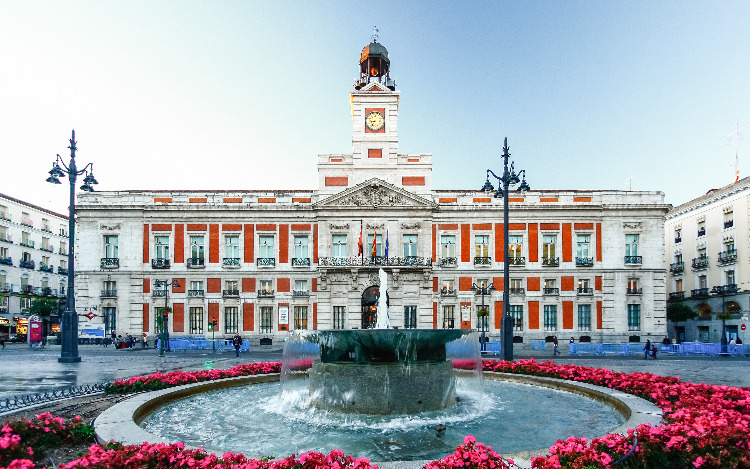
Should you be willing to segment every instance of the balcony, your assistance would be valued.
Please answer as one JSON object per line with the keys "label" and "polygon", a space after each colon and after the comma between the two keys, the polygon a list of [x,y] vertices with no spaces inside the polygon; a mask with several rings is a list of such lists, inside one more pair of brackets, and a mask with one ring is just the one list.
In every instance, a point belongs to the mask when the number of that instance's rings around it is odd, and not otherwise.
{"label": "balcony", "polygon": [[6,284],[0,284],[0,293],[9,293],[13,291],[13,285],[8,283],[4,283]]}
{"label": "balcony", "polygon": [[257,294],[259,299],[260,298],[273,298],[274,296],[274,290],[258,290]]}
{"label": "balcony", "polygon": [[60,248],[58,252],[58,254],[67,256],[68,254],[67,250],[62,248]]}
{"label": "balcony", "polygon": [[21,294],[32,295],[41,295],[41,288],[36,288],[31,285],[22,285],[20,291]]}
{"label": "balcony", "polygon": [[59,298],[65,298],[67,295],[64,287],[61,287],[57,293]]}
{"label": "balcony", "polygon": [[31,269],[35,269],[35,262],[32,260],[21,260],[18,267]]}
{"label": "balcony", "polygon": [[101,258],[100,261],[100,268],[103,269],[115,269],[119,268],[119,258]]}
{"label": "balcony", "polygon": [[733,227],[733,220],[727,220],[726,222],[725,220],[723,226],[725,230]]}
{"label": "balcony", "polygon": [[258,267],[266,266],[271,267],[275,266],[276,262],[275,258],[256,258],[257,266],[260,266]]}
{"label": "balcony", "polygon": [[29,219],[25,218],[22,218],[21,220],[21,224],[29,227],[33,227],[33,221]]}
{"label": "balcony", "polygon": [[579,287],[577,290],[578,295],[593,295],[593,288],[589,287]]}
{"label": "balcony", "polygon": [[692,268],[695,269],[700,269],[707,268],[709,264],[708,256],[706,255],[702,255],[697,258],[693,258],[692,261]]}
{"label": "balcony", "polygon": [[42,287],[42,295],[47,296],[57,297],[59,294],[57,289],[54,289],[50,287]]}
{"label": "balcony", "polygon": [[222,292],[222,296],[225,297],[239,297],[239,290],[237,289],[231,289],[227,290],[223,290]]}
{"label": "balcony", "polygon": [[4,258],[0,258],[0,265],[4,265],[13,266],[13,262],[11,257],[6,257]]}
{"label": "balcony", "polygon": [[238,268],[240,267],[240,258],[224,258],[223,260],[223,264],[221,264],[225,267]]}
{"label": "balcony", "polygon": [[156,259],[152,259],[151,261],[151,265],[153,269],[170,269],[170,260],[168,259],[162,258],[158,258]]}
{"label": "balcony", "polygon": [[0,211],[0,219],[11,221],[12,221],[12,217],[10,213],[5,211]]}
{"label": "balcony", "polygon": [[728,285],[716,286],[712,287],[711,294],[719,295],[719,296],[735,294],[739,291],[737,284],[726,284]]}
{"label": "balcony", "polygon": [[675,237],[674,240],[675,244],[678,244],[682,242],[682,238],[680,237]]}
{"label": "balcony", "polygon": [[32,240],[26,239],[22,239],[20,243],[19,241],[19,245],[24,247],[33,248],[35,247],[35,242]]}
{"label": "balcony", "polygon": [[186,266],[189,268],[204,268],[205,266],[205,260],[203,257],[197,258],[188,258],[186,262]]}
{"label": "balcony", "polygon": [[576,266],[593,266],[593,257],[576,257]]}
{"label": "balcony", "polygon": [[552,257],[543,257],[542,261],[542,265],[545,266],[554,267],[558,267],[559,265],[559,257],[554,258]]}
{"label": "balcony", "polygon": [[54,248],[52,246],[43,244],[39,249],[44,251],[52,253],[54,252]]}
{"label": "balcony", "polygon": [[63,275],[68,275],[68,268],[58,267],[57,272],[58,274]]}
{"label": "balcony", "polygon": [[543,294],[546,295],[559,295],[559,288],[552,288],[544,287],[543,290]]}
{"label": "balcony", "polygon": [[105,298],[116,298],[117,296],[117,290],[115,289],[104,289],[106,290],[101,290],[101,294],[100,297]]}
{"label": "balcony", "polygon": [[485,265],[489,266],[492,262],[490,257],[474,257],[474,265]]}
{"label": "balcony", "polygon": [[67,230],[61,229],[60,230],[59,235],[63,237],[69,237]]}
{"label": "balcony", "polygon": [[684,271],[684,262],[677,262],[670,264],[670,272],[674,274],[675,273],[679,273]]}
{"label": "balcony", "polygon": [[683,300],[685,297],[685,292],[681,291],[676,291],[678,292],[670,292],[669,295],[669,300]]}
{"label": "balcony", "polygon": [[457,258],[455,257],[442,257],[444,258],[439,258],[438,262],[438,266],[441,267],[456,267],[457,265]]}
{"label": "balcony", "polygon": [[735,263],[737,260],[737,253],[736,249],[731,249],[733,250],[729,250],[722,252],[718,253],[718,260],[719,264],[724,264]]}
{"label": "balcony", "polygon": [[310,292],[306,290],[293,290],[292,293],[293,295],[291,296],[296,297],[308,297],[310,296]]}
{"label": "balcony", "polygon": [[187,293],[188,297],[204,297],[205,293],[203,289],[195,289],[193,290],[188,290]]}
{"label": "balcony", "polygon": [[624,261],[626,265],[641,265],[642,263],[642,256],[625,256],[625,257]]}
{"label": "balcony", "polygon": [[525,289],[520,287],[515,287],[517,288],[511,287],[509,290],[509,294],[514,295],[525,295]]}
{"label": "balcony", "polygon": [[4,242],[12,244],[13,243],[12,238],[13,237],[9,234],[4,234],[6,235],[0,235],[0,242]]}
{"label": "balcony", "polygon": [[702,237],[706,235],[706,229],[707,228],[703,227],[699,229],[697,233],[697,237]]}
{"label": "balcony", "polygon": [[627,288],[626,293],[626,294],[631,295],[641,295],[642,293],[642,288]]}
{"label": "balcony", "polygon": [[695,289],[691,290],[691,298],[707,298],[709,295],[708,288],[698,288],[700,289]]}
{"label": "balcony", "polygon": [[48,233],[52,233],[52,232],[49,226],[43,226],[41,229],[41,231],[48,232]]}
{"label": "balcony", "polygon": [[40,263],[39,270],[43,272],[54,273],[54,267]]}
{"label": "balcony", "polygon": [[513,265],[520,266],[525,265],[526,261],[526,257],[514,256],[509,256],[508,259],[509,265]]}
{"label": "balcony", "polygon": [[446,287],[442,287],[444,288],[440,289],[440,295],[443,296],[456,296],[457,292],[457,290],[455,289],[450,289]]}
{"label": "balcony", "polygon": [[356,267],[383,266],[408,267],[429,267],[433,264],[431,258],[411,256],[403,257],[388,257],[377,256],[373,257],[348,257],[344,258],[334,257],[326,257],[320,258],[318,263],[319,267],[351,266]]}
{"label": "balcony", "polygon": [[152,296],[155,297],[164,297],[167,295],[167,291],[163,289],[156,289],[152,290]]}
{"label": "balcony", "polygon": [[308,267],[311,265],[310,260],[310,258],[292,258],[291,266],[294,267]]}

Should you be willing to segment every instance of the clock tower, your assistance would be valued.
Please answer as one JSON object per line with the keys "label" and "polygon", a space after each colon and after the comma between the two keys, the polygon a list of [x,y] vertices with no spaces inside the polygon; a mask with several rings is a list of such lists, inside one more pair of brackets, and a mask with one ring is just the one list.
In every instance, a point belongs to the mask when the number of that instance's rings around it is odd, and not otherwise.
{"label": "clock tower", "polygon": [[378,40],[377,35],[373,35],[372,42],[362,49],[359,64],[359,75],[350,94],[351,115],[353,128],[352,141],[352,153],[348,155],[319,155],[319,166],[320,190],[322,194],[331,194],[373,178],[377,178],[411,191],[425,195],[430,194],[431,154],[398,155],[398,124],[400,92],[396,90],[396,85],[390,74],[390,61],[387,49]]}

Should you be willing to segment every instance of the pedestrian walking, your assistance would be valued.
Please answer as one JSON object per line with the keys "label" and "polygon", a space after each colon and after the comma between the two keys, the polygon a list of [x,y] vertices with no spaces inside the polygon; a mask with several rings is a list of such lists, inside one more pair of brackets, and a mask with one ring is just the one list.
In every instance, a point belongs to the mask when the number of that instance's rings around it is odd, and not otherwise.
{"label": "pedestrian walking", "polygon": [[654,345],[652,347],[652,356],[655,361],[657,358],[657,347],[658,346]]}
{"label": "pedestrian walking", "polygon": [[645,361],[651,353],[651,346],[650,339],[648,339],[646,344],[644,348],[645,353],[644,358]]}
{"label": "pedestrian walking", "polygon": [[572,337],[570,338],[569,347],[569,353],[570,355],[574,355],[575,353],[575,342],[574,337]]}
{"label": "pedestrian walking", "polygon": [[242,344],[242,340],[239,334],[240,333],[235,333],[235,335],[233,339],[233,343],[236,353],[236,357],[239,358],[239,354],[240,348]]}
{"label": "pedestrian walking", "polygon": [[557,336],[553,336],[552,343],[553,341],[553,356],[560,354],[558,347],[559,345]]}

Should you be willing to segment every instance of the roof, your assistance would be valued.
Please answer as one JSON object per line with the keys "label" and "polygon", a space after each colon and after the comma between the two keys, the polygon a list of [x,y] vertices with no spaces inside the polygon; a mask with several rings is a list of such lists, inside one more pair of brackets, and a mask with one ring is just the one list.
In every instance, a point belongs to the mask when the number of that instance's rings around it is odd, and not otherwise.
{"label": "roof", "polygon": [[381,57],[389,63],[388,53],[387,49],[381,44],[376,42],[373,42],[363,48],[361,56],[360,63],[364,62],[368,57]]}
{"label": "roof", "polygon": [[61,214],[42,207],[8,196],[4,194],[0,193],[0,197],[8,200],[28,207],[58,217],[68,220],[66,219],[70,218],[66,215]]}

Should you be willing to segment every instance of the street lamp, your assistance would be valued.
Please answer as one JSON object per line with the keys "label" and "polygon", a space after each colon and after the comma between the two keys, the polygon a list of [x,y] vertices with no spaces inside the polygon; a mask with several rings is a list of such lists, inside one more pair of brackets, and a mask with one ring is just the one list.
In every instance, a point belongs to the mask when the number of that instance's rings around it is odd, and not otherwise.
{"label": "street lamp", "polygon": [[69,227],[68,276],[68,287],[65,310],[62,317],[61,334],[62,342],[61,355],[57,360],[62,363],[72,363],[81,361],[78,351],[78,317],[75,309],[74,282],[75,268],[74,264],[75,228],[75,185],[77,176],[85,174],[84,183],[80,188],[82,191],[93,192],[93,185],[98,184],[93,174],[93,164],[89,163],[81,170],[77,169],[75,161],[76,151],[75,131],[73,129],[70,141],[70,163],[66,165],[58,153],[49,174],[51,175],[45,181],[55,184],[61,184],[59,178],[68,176],[70,184]]}
{"label": "street lamp", "polygon": [[525,170],[521,170],[516,174],[513,161],[508,167],[510,153],[506,136],[504,143],[502,158],[504,163],[503,175],[499,177],[491,170],[487,169],[487,178],[482,190],[489,193],[495,189],[488,179],[490,175],[497,179],[499,186],[493,197],[504,199],[503,212],[503,231],[504,275],[502,330],[501,346],[503,359],[508,361],[513,360],[513,319],[509,314],[509,210],[508,193],[510,187],[519,184],[518,191],[523,192],[530,191],[530,187],[525,180]]}
{"label": "street lamp", "polygon": [[471,289],[473,292],[481,294],[481,307],[480,311],[484,314],[481,317],[481,340],[480,351],[485,353],[486,349],[486,337],[485,332],[487,328],[487,323],[488,313],[485,308],[484,295],[490,295],[495,289],[494,284],[492,284],[488,287],[484,284],[480,286],[473,282]]}
{"label": "street lamp", "polygon": [[180,286],[177,280],[170,281],[166,280],[155,280],[154,285],[155,289],[163,287],[164,289],[165,305],[160,319],[161,329],[161,336],[159,357],[164,357],[165,340],[167,335],[168,319],[169,306],[168,305],[168,289],[170,285],[174,288],[179,288]]}

